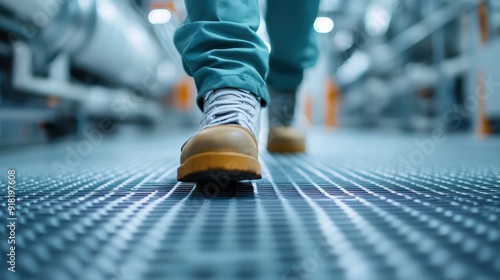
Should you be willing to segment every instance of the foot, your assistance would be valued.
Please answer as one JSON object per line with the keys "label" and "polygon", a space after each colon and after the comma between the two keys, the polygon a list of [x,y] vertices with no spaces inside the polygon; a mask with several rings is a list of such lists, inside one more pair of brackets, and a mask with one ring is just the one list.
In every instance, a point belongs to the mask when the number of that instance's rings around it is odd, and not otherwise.
{"label": "foot", "polygon": [[261,107],[259,98],[249,92],[231,88],[225,88],[206,93],[204,100],[203,118],[199,129],[184,145],[181,150],[180,166],[177,171],[177,179],[184,182],[233,181],[260,179],[261,173],[258,158],[257,138]]}
{"label": "foot", "polygon": [[270,89],[271,100],[269,106],[269,111],[268,115],[269,119],[269,130],[267,146],[267,150],[272,153],[300,153],[305,152],[305,135],[293,127],[293,123],[296,101],[296,92],[295,90],[288,92],[278,92]]}

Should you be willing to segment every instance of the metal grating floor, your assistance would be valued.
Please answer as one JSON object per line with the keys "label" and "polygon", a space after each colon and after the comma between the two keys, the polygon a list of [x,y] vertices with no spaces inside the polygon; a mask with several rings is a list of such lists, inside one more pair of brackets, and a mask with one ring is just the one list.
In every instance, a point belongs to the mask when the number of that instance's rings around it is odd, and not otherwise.
{"label": "metal grating floor", "polygon": [[[415,142],[418,137],[347,132],[328,133],[316,131],[310,137],[308,154],[295,156],[273,156],[261,152],[264,179],[256,182],[197,186],[176,182],[175,176],[180,146],[187,135],[112,139],[85,148],[82,142],[64,143],[3,153],[1,157],[2,210],[0,216],[7,221],[6,174],[8,168],[17,169],[16,273],[7,272],[5,263],[8,245],[6,241],[7,227],[0,226],[2,266],[0,279],[89,279],[93,280],[192,279],[436,279],[444,280],[500,279],[500,139],[479,140],[463,136],[449,136],[444,143],[429,144],[425,155]],[[70,151],[79,149],[86,152],[77,158],[71,158]],[[413,164],[404,164],[401,158],[411,160]]]}

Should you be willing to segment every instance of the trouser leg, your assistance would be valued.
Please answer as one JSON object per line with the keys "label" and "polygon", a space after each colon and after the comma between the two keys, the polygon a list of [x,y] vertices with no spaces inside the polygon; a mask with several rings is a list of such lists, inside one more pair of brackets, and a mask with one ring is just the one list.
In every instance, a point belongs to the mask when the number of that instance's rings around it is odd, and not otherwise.
{"label": "trouser leg", "polygon": [[320,0],[267,0],[266,22],[271,44],[271,51],[269,63],[269,73],[267,77],[267,83],[274,90],[282,92],[294,92],[302,81],[304,69],[315,64],[318,57],[318,52],[316,35],[313,29],[313,25],[317,16]]}
{"label": "trouser leg", "polygon": [[260,22],[258,0],[185,0],[188,16],[176,31],[174,37],[174,42],[182,57],[184,68],[188,75],[194,78],[198,92],[197,103],[199,107],[203,109],[203,94],[208,91],[220,88],[231,87],[249,91],[262,98],[262,105],[266,104],[269,98],[268,92],[264,81],[268,67],[268,49],[256,33]]}

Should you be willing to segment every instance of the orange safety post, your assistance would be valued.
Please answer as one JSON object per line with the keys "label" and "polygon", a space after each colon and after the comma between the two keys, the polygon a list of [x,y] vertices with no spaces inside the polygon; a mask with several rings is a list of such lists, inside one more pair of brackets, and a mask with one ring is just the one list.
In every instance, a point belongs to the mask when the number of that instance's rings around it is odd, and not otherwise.
{"label": "orange safety post", "polygon": [[174,89],[174,100],[174,104],[176,108],[182,111],[187,111],[193,106],[194,100],[193,102],[192,89],[193,83],[192,78],[187,77],[183,77],[177,84]]}
{"label": "orange safety post", "polygon": [[481,4],[478,7],[478,16],[479,20],[480,36],[481,42],[485,45],[488,40],[489,35],[488,26],[488,17],[487,8],[487,4],[486,2]]}
{"label": "orange safety post", "polygon": [[171,0],[169,0],[157,1],[159,0],[152,2],[150,6],[150,9],[167,9],[172,12],[176,12],[177,11],[175,1]]}
{"label": "orange safety post", "polygon": [[[491,128],[489,124],[487,113],[487,107],[485,95],[486,85],[485,86],[486,80],[483,73],[479,73],[478,78],[478,101],[479,105],[478,116],[478,127],[477,132],[480,137],[484,138],[491,133]],[[487,3],[483,3],[478,6],[478,13],[480,33],[480,39],[482,44],[486,45],[488,38],[488,22]]]}
{"label": "orange safety post", "polygon": [[327,83],[325,93],[325,126],[330,129],[336,128],[337,124],[337,114],[339,98],[339,94],[337,86],[333,78],[329,77],[327,80]]}
{"label": "orange safety post", "polygon": [[311,95],[308,91],[304,98],[304,105],[303,109],[304,111],[304,115],[306,118],[308,122],[308,124],[312,124],[313,122],[313,99]]}

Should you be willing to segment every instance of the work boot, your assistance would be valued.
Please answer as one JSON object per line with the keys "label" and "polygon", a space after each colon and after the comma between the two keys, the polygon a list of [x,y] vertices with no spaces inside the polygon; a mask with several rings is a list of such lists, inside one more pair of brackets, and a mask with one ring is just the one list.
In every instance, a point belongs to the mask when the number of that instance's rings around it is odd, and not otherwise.
{"label": "work boot", "polygon": [[204,97],[203,117],[199,129],[181,148],[180,166],[177,171],[177,180],[185,182],[233,181],[261,179],[261,172],[258,157],[258,143],[257,139],[261,109],[260,98],[247,91],[231,88],[224,88],[208,92]]}
{"label": "work boot", "polygon": [[305,152],[305,135],[293,127],[294,115],[296,103],[296,90],[285,92],[278,92],[269,88],[271,100],[268,106],[269,130],[267,146],[267,150],[272,153],[301,153]]}

